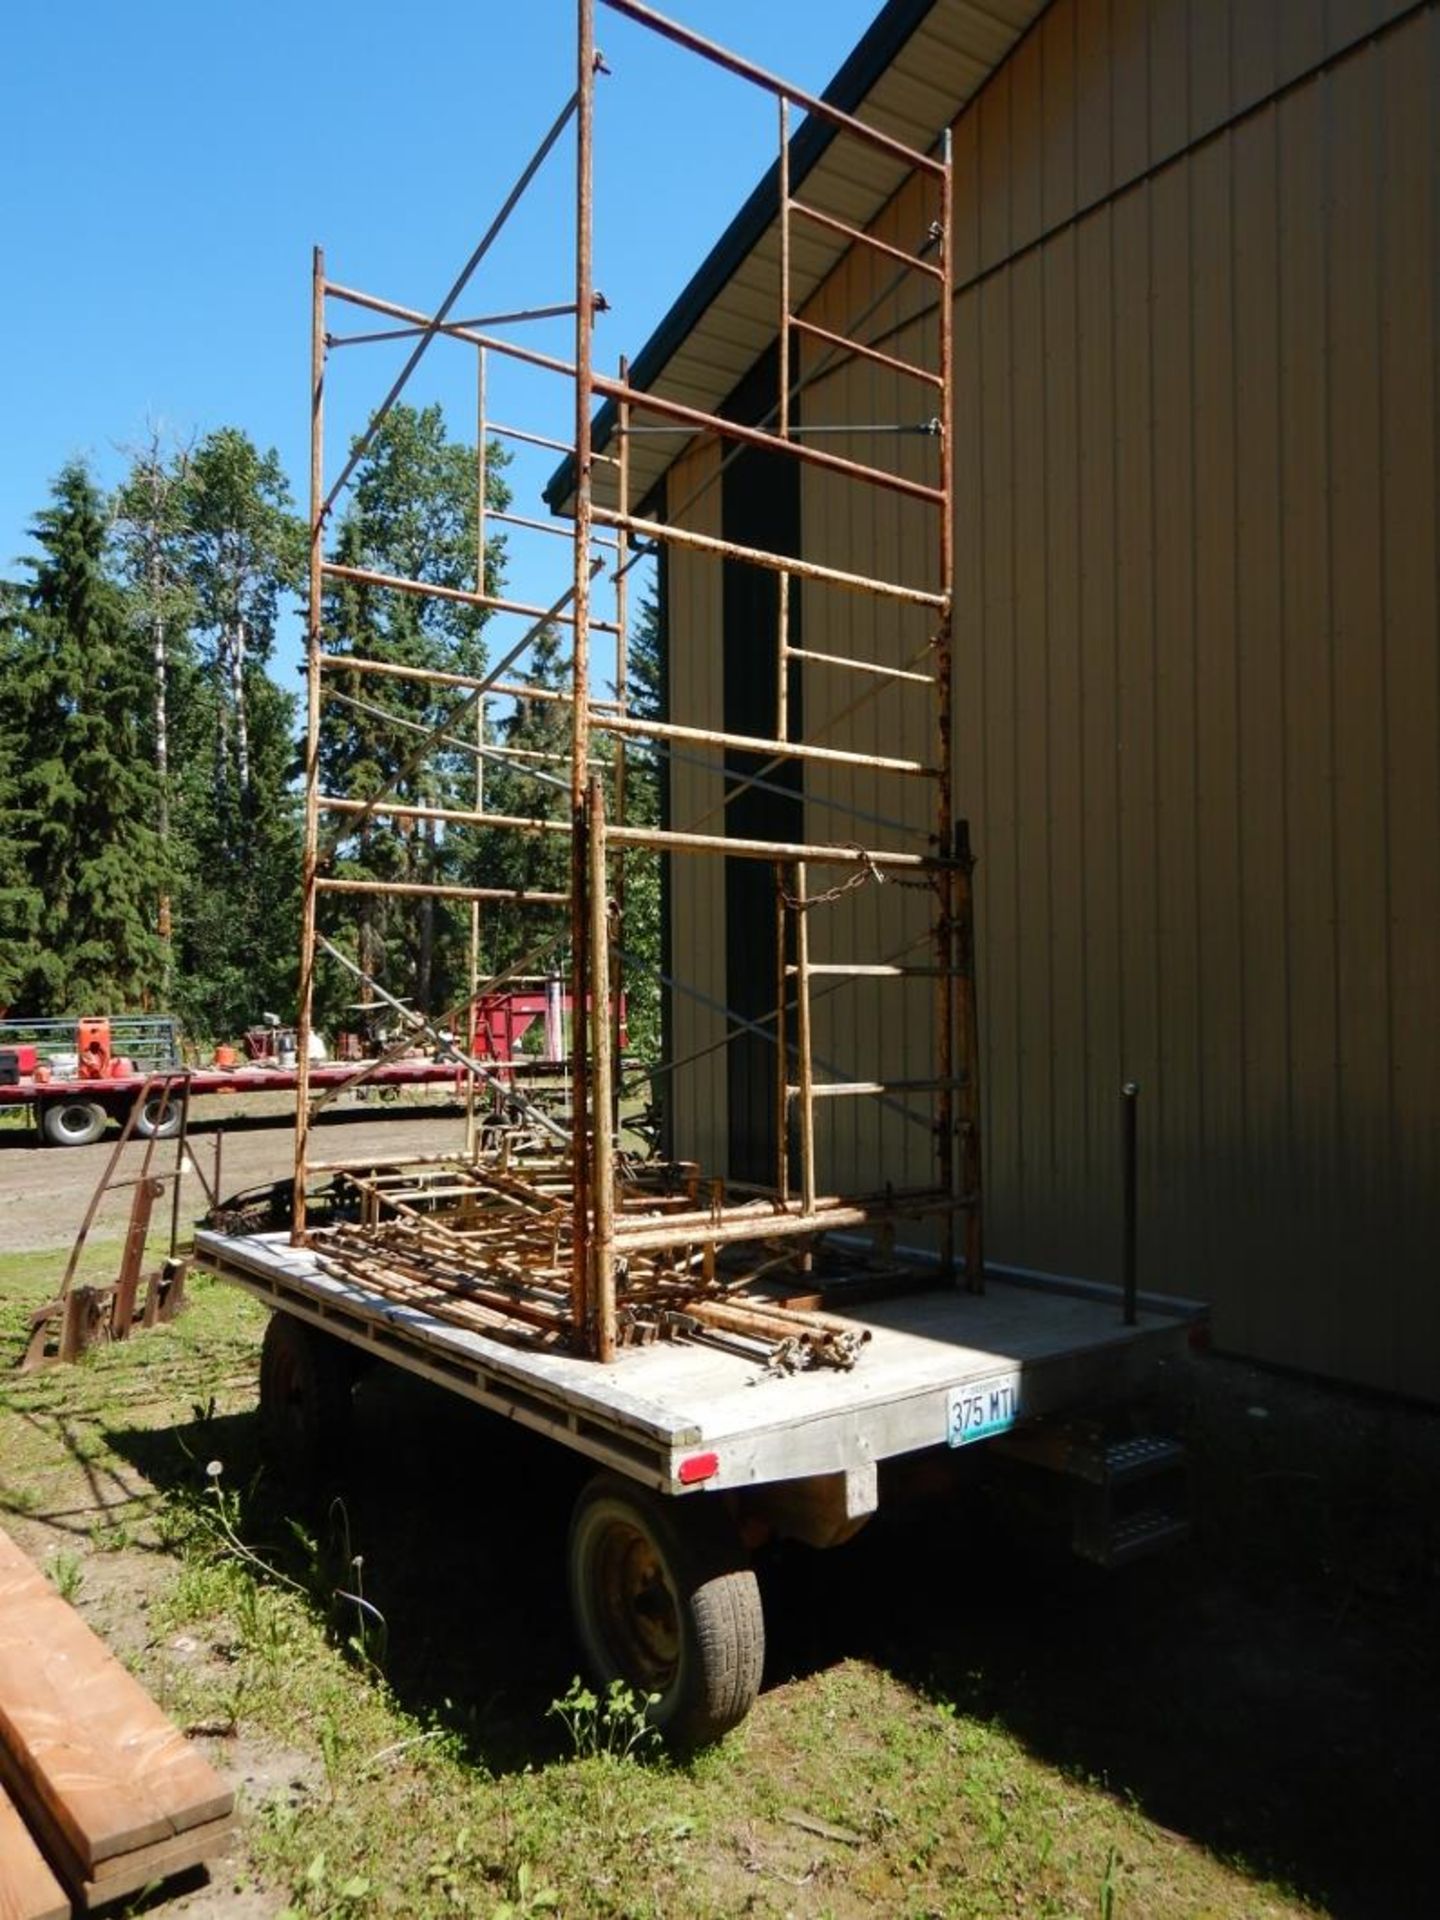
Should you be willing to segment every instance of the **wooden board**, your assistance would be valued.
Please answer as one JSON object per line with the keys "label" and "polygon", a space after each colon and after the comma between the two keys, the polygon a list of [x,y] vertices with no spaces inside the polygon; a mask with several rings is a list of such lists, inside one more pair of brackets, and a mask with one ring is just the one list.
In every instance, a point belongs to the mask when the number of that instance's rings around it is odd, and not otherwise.
{"label": "wooden board", "polygon": [[26,1827],[14,1803],[0,1785],[0,1920],[69,1920],[71,1904]]}
{"label": "wooden board", "polygon": [[165,1848],[189,1830],[223,1824],[233,1809],[233,1793],[14,1543],[0,1531],[0,1758],[5,1778],[49,1843],[63,1869],[74,1868],[72,1878],[86,1882],[109,1873],[108,1862],[144,1849]]}

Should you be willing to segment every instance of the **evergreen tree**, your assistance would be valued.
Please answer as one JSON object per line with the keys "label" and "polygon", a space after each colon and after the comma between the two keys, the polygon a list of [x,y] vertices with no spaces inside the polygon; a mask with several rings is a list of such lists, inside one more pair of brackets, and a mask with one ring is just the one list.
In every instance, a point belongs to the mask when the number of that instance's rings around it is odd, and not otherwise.
{"label": "evergreen tree", "polygon": [[10,597],[0,669],[0,698],[10,736],[4,780],[12,823],[4,865],[5,996],[19,1013],[38,1015],[152,1005],[162,969],[155,910],[164,879],[156,819],[157,786],[148,734],[149,677],[119,590],[106,571],[107,528],[102,499],[82,464],[64,468],[32,531],[41,555],[28,561],[30,586]]}
{"label": "evergreen tree", "polygon": [[[648,849],[632,849],[624,855],[625,921],[623,944],[635,963],[625,969],[626,1007],[631,1059],[654,1063],[661,1055],[663,855]],[[628,645],[627,710],[637,717],[660,718],[663,711],[663,669],[660,609],[654,586],[647,583]],[[631,738],[626,744],[626,822],[635,826],[659,826],[662,818],[663,750],[659,744]]]}
{"label": "evergreen tree", "polygon": [[147,443],[132,454],[131,466],[114,499],[115,545],[134,623],[144,637],[149,650],[151,677],[150,732],[158,790],[156,823],[167,877],[158,904],[158,932],[165,948],[166,996],[170,986],[173,872],[176,861],[171,832],[171,793],[172,678],[190,656],[194,598],[189,563],[190,454],[186,448],[167,455],[158,430],[152,430]]}
{"label": "evergreen tree", "polygon": [[20,589],[10,582],[0,582],[0,1016],[23,985],[31,968],[40,922],[43,896],[35,881],[30,839],[21,810],[21,773],[28,757],[18,695],[24,661],[23,597]]}
{"label": "evergreen tree", "polygon": [[[569,701],[518,698],[495,732],[497,757],[486,762],[486,812],[527,819],[568,820],[571,806],[570,757],[572,726]],[[491,828],[469,850],[474,877],[485,886],[569,893],[571,878],[570,840],[565,834]],[[492,974],[510,965],[550,929],[561,935],[567,926],[562,913],[502,905],[488,910],[485,964]],[[563,640],[552,626],[541,631],[529,655],[522,681],[544,691],[568,691],[569,677]],[[564,940],[556,945],[555,964],[565,961]]]}
{"label": "evergreen tree", "polygon": [[[399,405],[384,420],[357,471],[350,504],[338,528],[333,557],[340,565],[465,591],[474,590],[476,571],[477,462],[474,448],[448,439],[439,406],[416,409]],[[358,673],[330,677],[321,753],[322,778],[328,790],[412,806],[470,808],[475,800],[474,756],[463,749],[425,743],[425,736],[463,703],[463,694],[432,685]],[[326,595],[326,648],[422,669],[478,674],[484,669],[486,610],[459,601],[426,597],[349,581],[333,581]],[[459,916],[436,911],[433,899],[405,900],[392,911],[385,897],[360,896],[352,942],[367,973],[430,1011],[454,1001],[464,980],[464,930]],[[392,821],[381,813],[333,836],[335,871],[407,883],[442,883],[454,874],[465,835],[441,832],[433,822]],[[510,498],[499,472],[507,456],[487,448],[487,509],[502,510]],[[486,541],[485,591],[498,592],[504,542]],[[459,723],[464,739],[474,735],[472,715]]]}
{"label": "evergreen tree", "polygon": [[263,667],[271,655],[282,593],[299,588],[304,565],[305,535],[275,450],[261,454],[243,431],[226,426],[207,436],[196,450],[186,478],[185,534],[196,625],[214,685],[214,783],[217,808],[230,838],[241,840],[240,823],[254,804],[250,700],[254,669]]}
{"label": "evergreen tree", "polygon": [[251,802],[235,840],[226,816],[214,803],[211,751],[217,728],[213,679],[193,663],[180,663],[173,679],[174,741],[175,956],[173,1006],[191,1035],[206,1038],[234,1037],[269,1007],[287,1013],[295,1006],[300,922],[301,802],[296,782],[300,764],[296,744],[297,700],[256,666],[249,667],[246,692],[251,752]]}
{"label": "evergreen tree", "polygon": [[[173,501],[175,551],[184,558],[172,601],[167,683],[170,698],[175,939],[174,1005],[193,1033],[204,1038],[234,1034],[268,1005],[294,1006],[298,951],[299,805],[294,789],[296,698],[276,685],[267,672],[285,594],[299,585],[306,540],[276,453],[261,454],[240,429],[222,428],[205,437],[186,466]],[[151,475],[132,475],[145,502]],[[188,611],[196,639],[184,634],[179,616]]]}

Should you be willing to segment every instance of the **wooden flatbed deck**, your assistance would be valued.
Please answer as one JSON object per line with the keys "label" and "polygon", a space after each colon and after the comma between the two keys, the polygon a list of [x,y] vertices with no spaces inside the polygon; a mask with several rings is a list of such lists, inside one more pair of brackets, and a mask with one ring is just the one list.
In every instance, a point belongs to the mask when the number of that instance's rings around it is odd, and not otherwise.
{"label": "wooden flatbed deck", "polygon": [[[264,1301],[540,1431],[657,1489],[677,1494],[868,1471],[885,1458],[947,1444],[953,1395],[1001,1376],[1019,1376],[1019,1418],[1023,1421],[1117,1396],[1149,1376],[1166,1349],[1179,1350],[1199,1309],[1183,1301],[1143,1304],[1137,1326],[1124,1325],[1117,1295],[992,1279],[984,1295],[936,1288],[850,1307],[838,1317],[869,1335],[856,1366],[769,1377],[757,1363],[714,1348],[669,1342],[622,1349],[612,1364],[548,1352],[530,1352],[461,1328],[323,1273],[307,1249],[292,1247],[284,1234],[238,1236],[202,1230],[195,1238],[198,1262]],[[695,1482],[693,1462],[713,1453],[715,1466]]]}

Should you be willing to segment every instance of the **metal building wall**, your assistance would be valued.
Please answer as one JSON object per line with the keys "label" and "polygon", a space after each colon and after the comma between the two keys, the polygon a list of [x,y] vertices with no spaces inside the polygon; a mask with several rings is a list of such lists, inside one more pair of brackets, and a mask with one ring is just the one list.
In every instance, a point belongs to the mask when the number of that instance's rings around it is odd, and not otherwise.
{"label": "metal building wall", "polygon": [[[972,821],[977,867],[989,1248],[998,1261],[1102,1278],[1118,1266],[1118,1087],[1130,1077],[1141,1086],[1144,1282],[1211,1299],[1224,1348],[1389,1390],[1440,1398],[1440,590],[1437,580],[1437,311],[1440,307],[1440,8],[1369,0],[1057,0],[959,122],[957,804]],[[809,477],[803,504],[805,552],[865,570],[924,563],[914,514]],[[826,1147],[838,1185],[915,1158],[886,1117],[849,1108]],[[834,725],[824,737],[886,752],[924,749],[923,712],[896,694]],[[810,643],[891,658],[883,617],[859,601],[822,610],[805,595]],[[852,417],[895,417],[916,405],[873,369],[850,369],[829,383]],[[812,315],[846,326],[876,288],[874,263],[855,258],[819,294]],[[901,1058],[928,1046],[925,1010],[883,1008],[865,985],[847,1017],[890,1022]],[[875,230],[913,245],[924,209],[907,188]],[[807,733],[816,738],[841,695],[806,671]],[[844,903],[857,934],[898,906],[869,890]],[[846,1032],[837,1001],[819,1043],[838,1048]],[[809,833],[827,831],[813,772]],[[889,343],[914,353],[920,321]]]}
{"label": "metal building wall", "polygon": [[1432,6],[1059,0],[959,124],[964,216],[958,304],[961,578],[971,582],[961,653],[976,664],[957,749],[980,852],[992,1248],[1018,1264],[1091,1273],[1114,1271],[1119,1083],[1141,1082],[1146,1279],[1211,1298],[1225,1348],[1393,1390],[1440,1397],[1440,1065],[1434,995],[1440,960],[1440,635],[1437,625],[1437,272],[1440,268],[1440,13]]}

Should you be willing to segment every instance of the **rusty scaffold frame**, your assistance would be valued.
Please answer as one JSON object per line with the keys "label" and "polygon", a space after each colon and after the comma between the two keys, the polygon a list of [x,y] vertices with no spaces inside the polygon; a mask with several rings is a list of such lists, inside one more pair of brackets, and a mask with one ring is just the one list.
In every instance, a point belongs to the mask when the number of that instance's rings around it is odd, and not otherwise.
{"label": "rusty scaffold frame", "polygon": [[[897,1219],[938,1219],[939,1273],[955,1274],[955,1221],[963,1218],[965,1284],[982,1286],[978,1091],[968,847],[955,836],[951,764],[953,574],[952,312],[941,298],[934,368],[817,325],[792,311],[791,230],[798,220],[886,257],[898,273],[953,286],[952,167],[948,132],[936,153],[921,153],[631,0],[597,2],[773,96],[779,112],[779,403],[758,427],[686,405],[596,369],[593,178],[597,0],[577,0],[575,88],[437,312],[426,314],[328,280],[318,248],[313,267],[308,677],[297,1133],[292,1232],[326,1262],[473,1329],[613,1359],[618,1346],[657,1337],[703,1338],[783,1365],[852,1364],[856,1337],[817,1311],[815,1295],[762,1284],[802,1264],[826,1234],[892,1241]],[[729,1032],[758,1031],[777,1048],[775,1183],[739,1198],[689,1164],[638,1162],[621,1147],[618,1060],[626,857],[634,853],[764,862],[773,872],[778,993],[772,1020],[756,1024],[721,1008]],[[319,904],[329,894],[370,892],[469,905],[471,1004],[480,988],[479,917],[487,902],[507,901],[566,915],[573,1013],[571,1116],[562,1124],[423,1012],[407,1009],[320,929]],[[637,511],[631,497],[631,443],[644,432],[718,440],[729,460],[752,448],[917,504],[937,522],[924,584],[872,577],[696,531]],[[441,335],[475,350],[478,463],[474,589],[381,574],[326,558],[325,534],[337,501],[426,349]],[[667,547],[708,560],[740,562],[778,575],[776,730],[764,738],[630,712],[626,679],[627,579],[638,553]],[[464,1071],[470,1092],[465,1154],[383,1168],[312,1158],[309,1044],[320,955],[348,969],[397,1013],[407,1038],[423,1032]],[[905,845],[758,837],[634,823],[626,815],[626,748],[638,739],[660,755],[745,753],[764,762],[758,774],[725,777],[725,801],[787,765],[928,782],[934,794],[926,832]],[[327,674],[398,675],[457,702],[416,744],[407,766],[442,741],[474,753],[474,807],[405,805],[389,790],[362,799],[321,791],[321,744]],[[569,892],[340,878],[329,870],[321,820],[339,836],[373,819],[570,838]],[[792,341],[920,383],[934,396],[934,480],[827,451],[795,420]],[[435,596],[525,621],[523,637],[480,675],[414,668],[326,648],[325,587],[345,581],[378,592]],[[547,157],[573,122],[576,158],[573,301],[457,320],[462,292]],[[923,245],[911,254],[800,200],[791,189],[791,114],[798,110],[923,177],[939,204]],[[816,980],[933,978],[934,1073],[923,1078],[825,1077],[813,1044]],[[825,1195],[817,1173],[816,1104],[846,1097],[928,1109],[936,1176],[920,1189]],[[569,711],[568,817],[554,821],[486,811],[486,701],[491,698],[558,699]],[[924,691],[932,704],[934,753],[925,761],[820,743],[791,723],[793,667]],[[934,896],[930,963],[816,961],[811,955],[810,909],[865,878],[902,879]],[[924,611],[931,630],[921,656],[890,666],[794,643],[791,609],[798,582]],[[412,339],[408,360],[327,491],[324,455],[324,379],[331,346]],[[489,436],[554,449],[573,463],[571,526],[486,509],[486,449]],[[485,590],[486,518],[568,536],[574,549],[571,583],[549,607]],[[487,418],[486,369],[498,355],[573,383],[574,440],[567,442]],[[571,633],[570,687],[543,693],[504,677],[546,626]],[[496,324],[569,315],[574,317],[573,360],[545,353],[488,330]],[[330,302],[382,316],[385,329],[341,338],[326,332]],[[594,696],[591,633],[615,641],[614,699]],[[343,1183],[349,1207],[320,1219],[309,1188],[318,1173]],[[508,1125],[476,1129],[476,1087],[489,1082]],[[593,444],[598,400],[611,403],[614,453]],[[608,570],[616,592],[613,619],[595,613],[597,577]],[[608,738],[610,800],[594,746]],[[816,873],[840,873],[841,886],[810,892]],[[600,468],[614,505],[597,496]]]}

